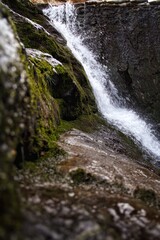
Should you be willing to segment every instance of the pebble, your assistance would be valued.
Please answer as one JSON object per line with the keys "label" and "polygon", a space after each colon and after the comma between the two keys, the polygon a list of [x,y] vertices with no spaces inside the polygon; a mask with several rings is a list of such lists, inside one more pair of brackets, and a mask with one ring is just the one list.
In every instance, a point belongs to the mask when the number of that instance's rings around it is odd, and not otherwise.
{"label": "pebble", "polygon": [[74,197],[75,195],[75,193],[73,192],[69,193],[68,194],[69,197]]}

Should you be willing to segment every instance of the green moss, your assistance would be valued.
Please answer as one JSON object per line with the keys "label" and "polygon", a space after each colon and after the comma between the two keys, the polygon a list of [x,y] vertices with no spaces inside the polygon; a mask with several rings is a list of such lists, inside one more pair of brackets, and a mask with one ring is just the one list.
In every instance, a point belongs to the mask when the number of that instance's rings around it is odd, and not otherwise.
{"label": "green moss", "polygon": [[75,122],[74,120],[74,128],[76,128],[82,131],[90,133],[99,129],[101,125],[105,126],[105,121],[100,115],[96,114],[85,114],[81,115]]}
{"label": "green moss", "polygon": [[74,59],[68,49],[62,45],[57,42],[56,42],[55,38],[51,36],[46,34],[42,29],[37,29],[31,24],[27,22],[23,21],[17,21],[15,18],[15,23],[17,27],[17,31],[19,36],[25,47],[30,48],[35,48],[40,50],[40,51],[49,53],[54,57],[60,61],[61,61],[64,63],[66,63],[70,61],[74,61]]}
{"label": "green moss", "polygon": [[75,120],[71,121],[69,121],[61,120],[59,125],[58,126],[56,130],[57,140],[59,137],[59,136],[67,131],[69,131],[74,128],[75,128],[84,132],[91,133],[97,130],[98,130],[101,125],[105,125],[105,121],[98,115],[97,114],[93,114],[87,115],[83,114]]}
{"label": "green moss", "polygon": [[156,195],[154,191],[150,189],[138,188],[136,188],[134,192],[134,197],[138,198],[139,199],[140,199],[146,203],[150,205],[155,206],[157,205],[157,200]]}
{"label": "green moss", "polygon": [[96,112],[97,110],[92,93],[92,92],[85,76],[83,76],[86,87],[83,88],[81,84],[80,83],[81,81],[76,76],[75,72],[69,68],[69,66],[65,64],[64,66],[62,65],[57,65],[55,68],[56,72],[54,77],[58,80],[56,81],[54,86],[56,89],[56,91],[53,89],[52,93],[54,97],[59,99],[61,114],[62,119],[67,120],[74,120],[78,117],[83,114],[88,114],[88,115],[95,111]]}
{"label": "green moss", "polygon": [[[21,40],[27,48],[34,48],[39,50],[43,52],[46,52],[50,54],[59,61],[63,63],[63,65],[59,65],[55,67],[57,74],[55,72],[55,76],[48,72],[48,77],[51,81],[51,85],[52,93],[53,97],[56,98],[61,99],[60,110],[61,108],[61,117],[66,120],[71,120],[75,119],[83,113],[97,112],[97,110],[92,91],[87,78],[82,67],[76,59],[72,55],[70,51],[65,47],[57,42],[53,37],[48,35],[42,30],[37,30],[35,27],[28,23],[23,21],[19,21],[15,20],[17,28],[18,34]],[[53,81],[55,77],[55,82]],[[58,84],[53,84],[56,82]]]}
{"label": "green moss", "polygon": [[[22,21],[15,19],[15,21],[17,28],[18,34],[21,40],[27,48],[34,48],[38,49],[43,52],[46,52],[50,54],[55,58],[61,62],[62,62],[63,66],[59,64],[56,68],[58,74],[62,77],[62,81],[67,82],[70,86],[74,84],[80,94],[81,99],[84,104],[83,109],[85,109],[89,104],[91,109],[92,110],[97,111],[96,107],[93,94],[88,80],[83,69],[81,65],[73,56],[67,47],[57,42],[55,37],[50,35],[47,35],[43,30],[39,29],[40,30],[37,29],[32,25],[24,21]],[[70,79],[70,83],[66,80]],[[63,88],[62,84],[61,86],[64,90],[65,85]],[[44,21],[45,23],[45,18]]]}
{"label": "green moss", "polygon": [[74,169],[71,173],[70,171],[70,176],[74,183],[76,184],[80,184],[84,183],[86,184],[90,184],[96,181],[96,179],[92,174],[88,173],[85,172],[84,169],[79,168],[75,170]]}
{"label": "green moss", "polygon": [[31,94],[32,118],[32,127],[30,137],[30,147],[32,148],[31,152],[32,151],[40,156],[41,152],[48,151],[55,148],[55,142],[57,138],[55,135],[55,130],[59,122],[59,110],[58,105],[55,100],[51,95],[48,85],[48,78],[50,82],[53,74],[53,67],[49,63],[44,60],[40,60],[32,58],[30,58],[29,78],[30,90]]}
{"label": "green moss", "polygon": [[57,134],[57,136],[61,135],[61,134],[66,132],[67,131],[72,130],[70,129],[74,128],[75,124],[74,126],[74,121],[69,121],[61,120],[60,124],[57,128],[56,130]]}
{"label": "green moss", "polygon": [[[30,139],[30,151],[36,154],[36,158],[42,156],[46,151],[53,154],[51,156],[56,156],[59,152],[56,142],[60,134],[74,127],[86,131],[93,131],[98,125],[102,121],[97,115],[91,114],[82,114],[81,116],[77,109],[81,107],[81,100],[79,99],[70,103],[63,96],[69,89],[67,90],[68,85],[74,86],[73,82],[65,68],[61,67],[57,69],[59,69],[58,75],[61,73],[65,75],[64,79],[60,74],[59,81],[63,81],[60,84],[60,90],[57,86],[55,87],[56,82],[55,77],[55,73],[52,66],[45,60],[32,58],[30,56],[30,64],[29,73],[31,98],[32,112],[35,118],[32,127]],[[68,110],[67,113],[69,114],[70,118],[74,116],[78,118],[73,121],[60,121],[58,106],[59,105],[62,111]],[[62,97],[60,98],[55,99],[55,97]],[[66,86],[64,85],[66,80]],[[64,86],[65,90],[62,90]],[[75,103],[77,105],[75,108]]]}

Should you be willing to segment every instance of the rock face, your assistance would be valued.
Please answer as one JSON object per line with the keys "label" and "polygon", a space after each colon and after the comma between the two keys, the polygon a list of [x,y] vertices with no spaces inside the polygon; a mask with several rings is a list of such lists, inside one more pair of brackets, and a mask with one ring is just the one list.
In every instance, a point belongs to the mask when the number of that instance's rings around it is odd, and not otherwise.
{"label": "rock face", "polygon": [[[0,36],[1,34],[0,49],[1,47],[0,56],[0,85],[1,83],[0,105],[1,119],[0,126],[1,130],[4,129],[1,133],[0,139],[1,147],[0,145],[1,156],[6,156],[7,159],[10,159],[13,146],[15,146],[15,141],[19,133],[24,126],[25,117],[26,111],[25,113],[26,107],[22,108],[21,104],[27,103],[28,99],[26,96],[28,91],[26,82],[27,76],[22,62],[20,52],[22,55],[22,49],[17,39],[11,24],[13,24],[5,17],[5,11],[2,6],[0,14],[1,19],[0,20],[1,29]],[[10,68],[10,71],[7,70]]]}
{"label": "rock face", "polygon": [[[25,63],[23,67],[26,71],[27,82],[28,82],[29,107],[31,111],[28,115],[29,117],[25,130],[20,138],[18,148],[18,156],[15,162],[19,162],[25,159],[33,159],[38,158],[41,152],[54,148],[54,142],[56,139],[56,129],[61,119],[66,120],[74,120],[84,114],[91,114],[96,111],[96,108],[93,95],[88,81],[80,64],[66,47],[65,42],[53,27],[49,24],[47,20],[43,15],[41,11],[28,1],[20,1],[16,0],[13,2],[6,1],[2,1],[9,6],[9,10],[17,29],[17,32],[21,42],[24,44],[24,49],[23,59]],[[37,23],[34,21],[37,16]]]}
{"label": "rock face", "polygon": [[123,5],[130,4],[128,5],[137,3],[139,4],[140,2],[140,4],[145,3],[150,4],[154,4],[158,3],[158,0],[104,0],[106,1],[100,0],[95,0],[97,1],[91,0],[68,0],[70,1],[64,0],[30,0],[32,3],[37,4],[44,4],[48,3],[53,4],[67,2],[77,3],[86,2],[91,2],[98,3],[96,2],[104,3],[104,2],[108,4],[115,5]]}
{"label": "rock face", "polygon": [[[91,89],[82,67],[67,48],[63,39],[54,29],[42,15],[41,11],[36,8],[28,1],[20,1],[16,0],[11,2],[6,0],[4,3],[9,5],[9,8],[0,2],[0,101],[0,154],[1,158],[0,165],[0,210],[1,214],[0,223],[0,239],[18,239],[17,235],[15,236],[19,223],[20,210],[19,205],[19,199],[13,179],[13,162],[20,166],[27,160],[34,160],[38,158],[47,151],[52,151],[52,155],[59,154],[59,149],[55,143],[58,137],[58,132],[57,128],[62,120],[75,120],[82,115],[89,116],[93,114],[96,110],[94,99]],[[32,20],[37,16],[37,23]],[[42,25],[45,25],[46,31]]]}
{"label": "rock face", "polygon": [[[133,161],[124,155],[115,151],[109,143],[113,136],[113,132],[103,128],[93,133],[86,133],[74,129],[61,136],[58,144],[68,153],[56,161],[51,157],[47,158],[46,161],[42,161],[37,164],[31,164],[24,170],[19,173],[16,178],[21,190],[21,195],[26,209],[24,218],[25,220],[21,230],[22,235],[24,240],[32,239],[36,240],[40,239],[44,240],[48,239],[55,240],[73,240],[77,239],[96,240],[124,240],[128,239],[139,240],[143,239],[148,240],[158,240],[160,232],[160,214],[159,210],[160,198],[159,194],[160,188],[159,184],[160,180],[160,176]],[[113,144],[119,148],[118,139],[120,139],[115,133]]]}
{"label": "rock face", "polygon": [[144,3],[122,3],[119,5],[111,3],[88,3],[75,5],[77,9],[77,26],[84,36],[84,41],[95,53],[100,62],[108,66],[110,77],[117,87],[119,91],[126,99],[129,94],[132,98],[132,105],[134,101],[140,105],[158,121],[160,120],[160,110],[159,106],[160,102],[160,96],[159,92],[160,88],[160,47],[159,49],[160,41],[159,33],[160,25],[160,5],[147,5]]}
{"label": "rock face", "polygon": [[[28,104],[29,100],[28,95],[28,91],[27,76],[22,62],[23,54],[22,49],[16,35],[11,21],[9,17],[5,8],[0,4],[0,89],[1,87],[0,96],[0,154],[1,158],[0,163],[0,210],[1,214],[0,225],[0,239],[9,239],[9,232],[13,234],[13,233],[17,228],[17,219],[19,216],[19,204],[13,181],[12,180],[12,170],[11,164],[15,157],[16,152],[15,149],[19,139],[18,138],[22,132],[24,128],[27,118]],[[15,221],[11,221],[14,217]],[[4,229],[7,228],[7,231]]]}

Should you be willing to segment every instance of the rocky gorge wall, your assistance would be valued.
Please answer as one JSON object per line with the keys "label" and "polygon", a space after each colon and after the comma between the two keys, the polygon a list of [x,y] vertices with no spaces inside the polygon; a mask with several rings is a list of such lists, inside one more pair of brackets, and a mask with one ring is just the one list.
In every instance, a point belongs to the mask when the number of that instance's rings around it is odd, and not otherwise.
{"label": "rocky gorge wall", "polygon": [[[20,203],[19,194],[13,178],[14,172],[14,162],[18,167],[22,167],[26,161],[35,161],[47,152],[50,152],[54,156],[62,153],[56,143],[59,135],[59,131],[64,131],[66,127],[65,124],[70,126],[70,122],[77,119],[82,116],[88,118],[92,116],[97,112],[92,92],[84,71],[80,64],[66,47],[65,42],[62,38],[47,21],[40,10],[39,10],[27,0],[21,1],[16,0],[12,1],[3,1],[4,4],[0,3],[0,102],[0,182],[0,210],[1,214],[0,225],[0,239],[18,239],[15,235],[20,223]],[[60,130],[57,129],[60,125]],[[44,30],[43,24],[46,28]]]}
{"label": "rocky gorge wall", "polygon": [[[64,39],[49,23],[40,10],[27,0],[3,0],[4,5],[0,3],[0,130],[0,214],[0,239],[5,240],[32,240],[91,239],[101,240],[106,239],[136,239],[157,240],[160,234],[159,223],[160,215],[159,172],[139,165],[138,161],[145,165],[142,154],[131,140],[118,131],[105,124],[98,114],[93,94],[84,70],[79,62],[74,57],[67,47]],[[94,49],[98,45],[89,31],[89,18],[87,25],[83,24],[85,6],[77,5],[79,28],[85,30],[94,41],[86,43]],[[60,134],[72,128],[77,128],[88,131],[87,133],[74,129],[62,135],[58,141]],[[100,61],[106,61],[106,57],[101,50],[99,57]],[[97,29],[97,23],[92,22],[90,28]],[[96,40],[100,33],[94,32]],[[114,65],[110,65],[114,71]],[[115,72],[111,71],[111,76]]]}
{"label": "rocky gorge wall", "polygon": [[[160,44],[160,4],[149,4],[145,1],[136,2],[124,1],[110,1],[110,3],[106,2],[93,3],[89,2],[77,4],[75,5],[77,10],[77,24],[78,32],[83,32],[84,41],[95,54],[100,62],[108,67],[109,73],[111,79],[119,90],[119,92],[128,102],[130,106],[138,104],[140,106],[153,116],[158,123],[160,119],[160,110],[159,106],[160,102],[160,50],[159,46]],[[128,97],[133,100],[128,100]]]}

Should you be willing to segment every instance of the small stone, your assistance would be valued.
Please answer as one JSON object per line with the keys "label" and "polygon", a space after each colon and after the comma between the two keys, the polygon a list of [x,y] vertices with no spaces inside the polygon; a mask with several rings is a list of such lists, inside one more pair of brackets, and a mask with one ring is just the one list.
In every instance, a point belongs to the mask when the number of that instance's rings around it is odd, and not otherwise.
{"label": "small stone", "polygon": [[140,209],[142,210],[138,211],[138,214],[141,216],[145,217],[146,215],[146,211],[144,209]]}
{"label": "small stone", "polygon": [[36,204],[41,202],[41,198],[40,200],[39,196],[35,195],[37,196],[31,197],[29,198],[28,201],[33,203]]}
{"label": "small stone", "polygon": [[134,209],[130,204],[126,203],[119,203],[116,205],[118,205],[120,213],[126,215],[124,216],[129,217],[130,215],[134,210]]}
{"label": "small stone", "polygon": [[115,210],[116,209],[110,208],[109,207],[108,211],[111,215],[113,217],[114,221],[118,221],[119,219],[119,217]]}
{"label": "small stone", "polygon": [[45,209],[47,213],[53,213],[53,209],[51,207],[47,206],[45,206],[44,209]]}
{"label": "small stone", "polygon": [[75,195],[75,193],[73,192],[69,193],[68,194],[69,197],[74,197]]}
{"label": "small stone", "polygon": [[68,220],[65,220],[65,225],[68,227],[72,225],[73,223],[74,222],[70,219],[66,219]]}

